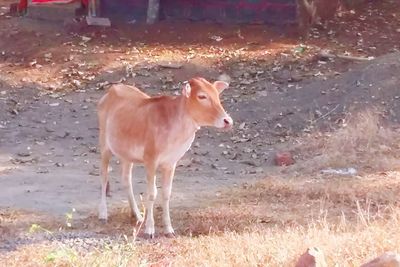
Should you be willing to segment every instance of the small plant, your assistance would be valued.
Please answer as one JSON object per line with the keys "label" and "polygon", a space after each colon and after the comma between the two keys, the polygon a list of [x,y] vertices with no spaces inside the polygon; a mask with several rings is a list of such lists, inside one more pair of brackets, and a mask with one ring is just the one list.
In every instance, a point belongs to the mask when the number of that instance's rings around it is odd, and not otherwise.
{"label": "small plant", "polygon": [[[133,232],[133,241],[136,241],[138,235],[143,225],[144,221],[144,220],[142,221],[137,221],[136,223],[136,227],[134,227]],[[143,218],[146,218],[146,209],[144,205],[143,198],[142,194],[139,195],[142,208],[142,214]],[[125,239],[127,240],[127,238],[125,235]]]}
{"label": "small plant", "polygon": [[76,212],[75,208],[72,208],[71,212],[67,212],[65,215],[66,221],[66,225],[68,228],[72,228],[73,217],[73,213]]}
{"label": "small plant", "polygon": [[307,52],[305,51],[309,48],[305,45],[301,44],[300,45],[294,48],[294,53],[297,54],[301,54],[305,52]]}
{"label": "small plant", "polygon": [[38,224],[32,224],[29,229],[29,233],[32,234],[36,233],[40,231],[47,232],[45,233],[52,234],[52,231],[49,230],[43,227]]}
{"label": "small plant", "polygon": [[61,261],[67,261],[68,263],[72,263],[76,261],[77,260],[77,256],[75,252],[71,249],[65,248],[59,248],[61,249],[54,250],[50,252],[44,257],[44,261],[48,263],[52,262]]}

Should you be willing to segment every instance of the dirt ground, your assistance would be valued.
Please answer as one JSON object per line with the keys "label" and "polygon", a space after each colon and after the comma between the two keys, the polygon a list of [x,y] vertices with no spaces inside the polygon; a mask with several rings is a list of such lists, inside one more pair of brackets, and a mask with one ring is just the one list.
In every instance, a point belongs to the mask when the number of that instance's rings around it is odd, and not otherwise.
{"label": "dirt ground", "polygon": [[[351,112],[375,107],[388,124],[397,128],[400,116],[399,62],[400,34],[400,8],[395,1],[371,1],[361,10],[343,13],[341,18],[331,24],[329,30],[314,31],[310,39],[302,40],[291,26],[283,28],[258,25],[214,25],[203,23],[181,23],[163,22],[154,26],[129,25],[107,28],[91,28],[70,19],[59,21],[38,20],[27,17],[10,17],[6,13],[10,1],[0,1],[0,184],[3,189],[0,198],[0,213],[6,220],[21,219],[21,230],[36,221],[63,221],[66,213],[75,208],[74,217],[85,225],[85,220],[96,216],[99,197],[99,157],[97,145],[98,132],[95,105],[110,83],[121,82],[135,85],[152,95],[179,93],[181,82],[198,75],[214,80],[223,72],[232,77],[231,88],[223,94],[224,105],[235,121],[234,131],[226,133],[204,128],[198,133],[192,149],[187,153],[177,169],[171,201],[173,209],[207,206],[207,200],[217,198],[225,189],[253,182],[279,170],[273,166],[274,152],[281,150],[290,150],[302,138],[317,131],[332,131],[342,126]],[[112,197],[108,201],[112,215],[121,207],[127,207],[127,199],[120,182],[118,163],[115,159],[111,176]],[[372,61],[359,61],[340,59],[325,59],[317,56],[322,49],[362,57],[379,57]],[[137,196],[144,191],[144,170],[140,167],[134,173],[134,190]],[[12,250],[11,239],[20,236],[19,232],[8,229],[10,237],[0,249]],[[299,162],[306,157],[300,153],[294,155]],[[173,62],[173,66],[165,67],[165,62]]]}

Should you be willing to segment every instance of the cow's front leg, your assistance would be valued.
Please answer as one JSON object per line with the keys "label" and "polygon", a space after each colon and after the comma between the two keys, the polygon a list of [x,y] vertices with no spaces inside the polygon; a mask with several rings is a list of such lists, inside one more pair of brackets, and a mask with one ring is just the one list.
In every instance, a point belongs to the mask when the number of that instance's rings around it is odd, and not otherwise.
{"label": "cow's front leg", "polygon": [[164,232],[167,237],[173,237],[174,235],[174,231],[171,222],[170,216],[169,205],[172,187],[172,183],[175,171],[176,164],[171,165],[163,166],[162,173],[162,205],[163,213],[162,218],[163,220]]}
{"label": "cow's front leg", "polygon": [[145,237],[149,239],[154,238],[155,231],[154,220],[154,212],[153,214],[154,202],[155,200],[157,195],[156,180],[156,167],[152,165],[146,165],[147,179],[147,185],[146,206],[146,211],[145,232]]}

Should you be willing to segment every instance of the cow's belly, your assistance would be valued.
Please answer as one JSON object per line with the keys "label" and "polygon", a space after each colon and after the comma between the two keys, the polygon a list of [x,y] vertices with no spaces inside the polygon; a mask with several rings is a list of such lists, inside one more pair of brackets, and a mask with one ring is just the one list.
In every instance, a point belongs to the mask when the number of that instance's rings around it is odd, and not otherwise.
{"label": "cow's belly", "polygon": [[109,148],[114,155],[120,159],[122,159],[135,163],[143,163],[144,153],[144,145],[142,144],[138,144],[125,142],[121,141],[123,139],[116,139],[112,140],[107,140],[107,144]]}

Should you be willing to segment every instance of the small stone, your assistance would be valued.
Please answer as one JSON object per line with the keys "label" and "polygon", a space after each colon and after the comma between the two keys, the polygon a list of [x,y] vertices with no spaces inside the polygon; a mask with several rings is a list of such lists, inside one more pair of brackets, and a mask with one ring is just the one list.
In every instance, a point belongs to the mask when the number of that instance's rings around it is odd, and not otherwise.
{"label": "small stone", "polygon": [[49,170],[47,168],[43,168],[39,167],[36,172],[40,174],[44,174],[49,173]]}
{"label": "small stone", "polygon": [[171,62],[160,62],[159,61],[158,66],[163,68],[178,69],[182,68],[183,66],[182,64]]}
{"label": "small stone", "polygon": [[288,166],[294,164],[294,160],[292,154],[289,152],[277,152],[274,159],[275,165],[280,166]]}
{"label": "small stone", "polygon": [[90,146],[89,148],[89,152],[93,153],[97,153],[97,147],[94,146]]}
{"label": "small stone", "polygon": [[253,150],[251,148],[247,147],[243,149],[243,152],[247,153],[251,153]]}
{"label": "small stone", "polygon": [[85,42],[89,42],[92,38],[84,36],[81,36],[82,41]]}
{"label": "small stone", "polygon": [[89,175],[94,176],[99,176],[100,174],[99,170],[93,170],[89,172]]}
{"label": "small stone", "polygon": [[73,83],[76,87],[80,87],[81,86],[81,82],[78,80],[74,80],[76,79],[72,80],[72,85]]}
{"label": "small stone", "polygon": [[263,168],[259,167],[257,169],[256,167],[254,171],[257,173],[263,173],[264,172]]}
{"label": "small stone", "polygon": [[27,157],[31,156],[31,153],[27,152],[19,152],[17,155],[20,157]]}
{"label": "small stone", "polygon": [[328,266],[325,259],[324,255],[322,251],[316,247],[311,247],[313,248],[308,248],[306,252],[305,253],[301,255],[296,264],[295,267],[326,267]]}
{"label": "small stone", "polygon": [[245,165],[254,166],[252,167],[257,167],[260,165],[258,164],[254,161],[248,160],[243,160],[245,161],[241,161],[240,163]]}
{"label": "small stone", "polygon": [[360,266],[361,267],[400,267],[400,255],[393,252],[385,252],[385,253],[374,259]]}
{"label": "small stone", "polygon": [[213,169],[217,169],[218,171],[219,168],[216,164],[212,163],[211,166]]}

